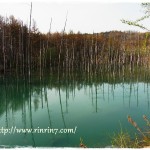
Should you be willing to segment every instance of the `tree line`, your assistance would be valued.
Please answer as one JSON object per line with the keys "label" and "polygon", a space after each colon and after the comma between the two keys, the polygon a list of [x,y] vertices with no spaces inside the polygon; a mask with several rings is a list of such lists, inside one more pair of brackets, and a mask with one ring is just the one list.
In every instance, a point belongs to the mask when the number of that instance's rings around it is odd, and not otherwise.
{"label": "tree line", "polygon": [[136,65],[140,65],[149,66],[150,63],[149,48],[150,41],[148,32],[143,33],[130,31],[123,32],[119,31],[104,32],[91,34],[85,33],[75,33],[71,31],[67,33],[65,32],[57,32],[51,33],[50,31],[46,34],[40,32],[37,28],[34,21],[31,29],[22,21],[17,19],[13,16],[8,17],[4,17],[0,16],[0,72],[5,73],[11,72],[15,72],[18,74],[27,74],[30,68],[31,72],[38,71],[43,72],[47,70],[50,71],[54,71],[58,69],[68,71],[81,70],[87,72],[98,70],[105,66],[105,67],[110,68],[116,68],[128,65],[132,66]]}

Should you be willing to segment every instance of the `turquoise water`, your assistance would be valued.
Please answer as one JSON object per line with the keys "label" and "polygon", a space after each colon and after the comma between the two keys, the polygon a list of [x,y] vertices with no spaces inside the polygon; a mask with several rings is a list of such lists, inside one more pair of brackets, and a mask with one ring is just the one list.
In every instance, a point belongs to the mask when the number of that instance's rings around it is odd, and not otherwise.
{"label": "turquoise water", "polygon": [[59,133],[55,134],[49,133],[17,133],[7,134],[0,133],[0,143],[1,147],[10,147],[21,146],[25,147],[29,146],[38,147],[79,147],[80,142],[80,138],[82,138],[85,144],[89,147],[106,147],[111,145],[111,136],[120,131],[121,127],[129,132],[132,137],[136,131],[127,121],[127,115],[130,115],[142,129],[145,123],[142,118],[143,113],[149,117],[150,111],[149,105],[150,101],[149,95],[150,93],[149,70],[144,71],[142,70],[138,72],[113,72],[89,74],[79,73],[75,73],[67,76],[63,73],[59,82],[57,74],[48,74],[41,79],[37,74],[33,76],[29,85],[28,80],[22,77],[10,76],[0,78],[0,128],[10,129],[13,127],[27,129],[33,129],[42,128],[40,129],[55,128],[60,129],[69,128],[76,129],[76,133]]}

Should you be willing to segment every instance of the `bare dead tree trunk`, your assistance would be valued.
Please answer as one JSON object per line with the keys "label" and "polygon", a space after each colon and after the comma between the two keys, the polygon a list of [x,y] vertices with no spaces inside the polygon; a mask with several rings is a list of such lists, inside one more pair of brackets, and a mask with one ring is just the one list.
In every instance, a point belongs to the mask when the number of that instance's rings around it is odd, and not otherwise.
{"label": "bare dead tree trunk", "polygon": [[41,36],[40,39],[40,80],[41,82],[42,70],[42,51],[41,40]]}
{"label": "bare dead tree trunk", "polygon": [[60,62],[62,50],[63,42],[65,30],[67,21],[67,17],[68,13],[67,13],[64,27],[62,34],[60,47],[59,52],[59,58],[58,62],[59,60],[58,65],[58,77],[60,80]]}
{"label": "bare dead tree trunk", "polygon": [[5,30],[3,25],[2,34],[2,43],[3,57],[3,64],[4,74],[5,76],[6,66],[6,62],[5,49]]}
{"label": "bare dead tree trunk", "polygon": [[51,49],[48,48],[50,48],[49,42],[50,42],[51,31],[52,19],[51,17],[49,32],[48,35],[47,49],[48,50],[49,49],[49,67],[50,71],[52,71],[52,67],[51,62],[52,64],[51,59],[52,59],[51,56],[52,58],[51,53]]}
{"label": "bare dead tree trunk", "polygon": [[31,26],[32,12],[32,1],[31,3],[30,14],[30,18],[29,29],[29,33],[28,46],[28,71],[29,81],[30,83],[31,71],[31,36],[30,38],[31,34]]}
{"label": "bare dead tree trunk", "polygon": [[25,63],[25,59],[24,61],[25,56],[24,55],[24,50],[23,52],[24,48],[24,41],[23,43],[24,39],[24,32],[23,27],[23,23],[22,21],[21,30],[21,41],[22,41],[21,45],[22,59],[22,73],[24,77],[24,70],[25,64],[24,66]]}

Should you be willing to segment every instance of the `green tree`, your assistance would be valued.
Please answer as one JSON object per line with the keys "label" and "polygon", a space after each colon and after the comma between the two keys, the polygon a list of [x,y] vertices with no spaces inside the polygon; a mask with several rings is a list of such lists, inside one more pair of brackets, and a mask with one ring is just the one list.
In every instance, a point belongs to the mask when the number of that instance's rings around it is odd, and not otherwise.
{"label": "green tree", "polygon": [[140,17],[142,18],[137,19],[134,21],[125,20],[123,19],[121,20],[122,22],[123,23],[134,26],[136,26],[147,31],[150,31],[150,29],[149,29],[141,24],[141,20],[142,21],[149,18],[150,16],[150,3],[142,3],[141,5],[144,9],[144,16]]}

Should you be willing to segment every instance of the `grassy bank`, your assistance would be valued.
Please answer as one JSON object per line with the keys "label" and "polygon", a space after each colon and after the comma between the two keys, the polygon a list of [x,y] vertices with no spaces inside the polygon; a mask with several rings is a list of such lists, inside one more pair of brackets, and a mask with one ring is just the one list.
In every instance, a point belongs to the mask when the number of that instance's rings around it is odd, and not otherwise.
{"label": "grassy bank", "polygon": [[[128,131],[123,130],[121,126],[120,132],[116,133],[114,133],[114,134],[111,138],[111,146],[108,147],[115,148],[150,148],[150,122],[147,117],[148,116],[143,115],[143,120],[145,121],[146,125],[142,130],[135,121],[129,116],[127,117],[128,121],[138,132],[139,133],[135,133],[135,135],[131,137],[131,136]],[[80,144],[79,146],[83,148],[87,148],[89,146],[84,143],[82,138],[80,138]]]}
{"label": "grassy bank", "polygon": [[113,137],[112,138],[112,145],[113,147],[126,148],[141,148],[150,147],[150,123],[147,117],[148,116],[143,115],[143,120],[144,120],[146,124],[144,128],[142,130],[138,125],[129,115],[127,118],[129,123],[137,130],[139,134],[135,134],[134,138],[131,138],[131,137],[128,132],[126,132],[121,129],[122,130],[118,133],[113,135],[115,136]]}

